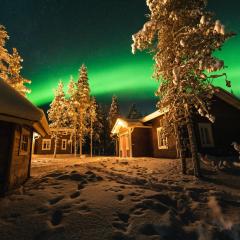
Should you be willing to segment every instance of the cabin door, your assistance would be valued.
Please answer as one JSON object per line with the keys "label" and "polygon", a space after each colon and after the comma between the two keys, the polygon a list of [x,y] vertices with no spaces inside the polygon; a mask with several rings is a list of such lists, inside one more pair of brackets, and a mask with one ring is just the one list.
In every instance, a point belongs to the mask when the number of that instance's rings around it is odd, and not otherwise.
{"label": "cabin door", "polygon": [[120,136],[120,156],[123,157],[130,157],[130,153],[129,140],[129,134],[127,133]]}
{"label": "cabin door", "polygon": [[0,121],[0,192],[2,192],[5,190],[7,178],[7,174],[10,162],[11,150],[12,152],[11,146],[11,142],[13,129],[11,125],[7,123],[3,122]]}

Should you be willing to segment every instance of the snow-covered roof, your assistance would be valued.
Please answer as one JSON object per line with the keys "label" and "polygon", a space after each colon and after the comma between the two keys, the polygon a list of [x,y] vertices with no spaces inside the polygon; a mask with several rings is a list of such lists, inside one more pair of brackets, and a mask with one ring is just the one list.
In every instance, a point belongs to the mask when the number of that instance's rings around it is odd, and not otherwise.
{"label": "snow-covered roof", "polygon": [[[219,87],[216,87],[215,90],[216,90],[214,95],[221,99],[227,103],[240,110],[240,100],[234,96],[234,95]],[[158,110],[142,118],[140,121],[144,123],[148,122],[166,113],[169,110],[166,108],[162,108],[164,109]]]}
{"label": "snow-covered roof", "polygon": [[111,132],[113,134],[118,134],[121,128],[133,128],[140,127],[144,128],[149,126],[144,126],[144,125],[140,120],[134,119],[118,118],[116,121],[116,122]]}
{"label": "snow-covered roof", "polygon": [[45,115],[43,111],[35,106],[28,100],[18,92],[6,83],[0,78],[0,120],[11,122],[19,123],[23,123],[31,126],[40,134],[44,136],[50,132],[47,120]]}
{"label": "snow-covered roof", "polygon": [[168,110],[168,108],[163,108],[162,110],[158,110],[146,116],[141,119],[141,122],[145,123],[154,119],[160,116],[165,114]]}
{"label": "snow-covered roof", "polygon": [[223,89],[219,87],[217,87],[215,93],[216,96],[221,99],[227,103],[240,110],[240,100],[232,94]]}

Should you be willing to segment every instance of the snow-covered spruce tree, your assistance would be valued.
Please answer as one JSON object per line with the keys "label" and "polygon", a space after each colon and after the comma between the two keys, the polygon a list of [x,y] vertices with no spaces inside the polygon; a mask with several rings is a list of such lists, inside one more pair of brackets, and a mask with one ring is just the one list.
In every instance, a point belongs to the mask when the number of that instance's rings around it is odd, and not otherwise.
{"label": "snow-covered spruce tree", "polygon": [[114,125],[116,121],[120,114],[119,113],[119,107],[118,100],[116,96],[114,96],[113,95],[111,104],[108,117],[109,125],[109,126],[111,130]]}
{"label": "snow-covered spruce tree", "polygon": [[88,119],[87,111],[89,107],[90,103],[90,91],[88,79],[88,74],[86,66],[83,64],[80,69],[79,74],[79,78],[77,83],[76,86],[77,89],[75,99],[75,103],[77,106],[77,118],[78,128],[79,138],[80,156],[82,156],[82,147],[84,140],[85,135],[86,135],[89,130],[87,124],[87,117]]}
{"label": "snow-covered spruce tree", "polygon": [[23,84],[28,83],[29,85],[32,81],[23,78],[20,73],[22,68],[21,64],[23,60],[20,56],[16,48],[13,48],[13,52],[14,53],[10,54],[9,53],[5,46],[6,42],[9,38],[9,37],[6,30],[5,29],[1,24],[0,27],[0,78],[6,82],[23,95],[26,96],[27,93],[30,93],[30,90]]}
{"label": "snow-covered spruce tree", "polygon": [[71,136],[71,138],[72,142],[74,139],[74,151],[75,157],[77,154],[77,125],[78,127],[77,120],[78,120],[77,115],[77,111],[78,103],[76,100],[76,84],[74,81],[73,77],[71,75],[70,80],[68,86],[67,95],[68,93],[67,106],[68,123],[68,127],[74,130]]}
{"label": "snow-covered spruce tree", "polygon": [[16,48],[13,48],[13,52],[12,55],[9,56],[9,61],[7,73],[7,77],[6,82],[19,92],[24,96],[29,93],[32,91],[23,84],[29,84],[32,82],[22,77],[20,73],[22,68],[21,64],[23,61]]}
{"label": "snow-covered spruce tree", "polygon": [[8,76],[7,72],[8,68],[7,65],[8,67],[9,58],[10,56],[5,46],[6,44],[6,42],[9,38],[7,31],[6,31],[4,26],[0,25],[0,78],[5,81],[7,80]]}
{"label": "snow-covered spruce tree", "polygon": [[114,154],[117,154],[117,140],[116,136],[112,136],[111,133],[111,131],[116,121],[120,114],[119,111],[119,107],[118,100],[116,96],[113,96],[112,98],[112,102],[110,108],[108,117],[109,129],[109,136],[111,136],[111,144],[110,148],[112,149],[112,148],[116,149],[111,151],[116,153]]}
{"label": "snow-covered spruce tree", "polygon": [[89,113],[90,129],[89,128],[90,136],[90,155],[92,158],[93,154],[93,144],[94,128],[95,124],[97,120],[97,103],[95,98],[93,96],[90,101],[90,104],[88,112]]}
{"label": "snow-covered spruce tree", "polygon": [[50,122],[49,126],[53,129],[52,133],[52,137],[55,141],[54,154],[54,158],[56,157],[58,142],[59,137],[61,133],[60,129],[65,127],[66,126],[67,116],[67,107],[65,95],[64,90],[64,86],[61,80],[58,85],[58,87],[56,91],[55,90],[55,95],[53,100],[51,104],[50,103],[50,108],[48,111],[48,117]]}
{"label": "snow-covered spruce tree", "polygon": [[94,150],[98,149],[98,153],[99,155],[104,152],[105,146],[105,137],[106,133],[105,124],[107,117],[105,117],[103,107],[98,103],[97,102],[96,109],[96,116],[97,118],[93,128],[94,130],[93,134],[93,138],[95,146],[97,146]]}
{"label": "snow-covered spruce tree", "polygon": [[[213,75],[210,73],[224,68],[224,62],[213,56],[213,54],[216,50],[220,50],[225,41],[234,34],[227,33],[223,24],[218,20],[214,22],[212,13],[206,10],[207,0],[147,0],[147,5],[150,10],[149,21],[146,22],[141,30],[133,36],[132,52],[149,49],[156,63],[155,66],[154,78],[160,81],[160,85],[156,94],[160,97],[160,101],[158,105],[160,108],[168,106],[167,120],[169,124],[167,129],[174,129],[177,136],[180,155],[183,161],[183,172],[186,172],[182,146],[180,139],[179,131],[182,126],[187,126],[188,137],[196,176],[200,176],[200,166],[197,154],[196,141],[193,129],[192,116],[196,112],[214,122],[214,116],[212,116],[210,110],[211,100],[215,90],[212,84],[212,80],[224,75]],[[229,85],[229,81],[227,80],[226,84]]]}
{"label": "snow-covered spruce tree", "polygon": [[143,116],[142,115],[137,109],[136,104],[132,104],[129,110],[127,117],[129,119],[139,119]]}

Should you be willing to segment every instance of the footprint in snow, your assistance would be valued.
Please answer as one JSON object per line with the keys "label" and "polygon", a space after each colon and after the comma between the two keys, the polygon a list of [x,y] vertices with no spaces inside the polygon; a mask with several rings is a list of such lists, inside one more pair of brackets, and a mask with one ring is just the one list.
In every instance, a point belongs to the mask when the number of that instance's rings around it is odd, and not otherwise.
{"label": "footprint in snow", "polygon": [[78,209],[80,210],[79,213],[82,214],[86,214],[90,213],[90,208],[86,205],[85,204],[81,205]]}
{"label": "footprint in snow", "polygon": [[113,233],[112,240],[136,240],[136,238],[131,236],[127,236],[129,235],[123,233],[119,231],[117,231]]}
{"label": "footprint in snow", "polygon": [[37,210],[39,214],[43,214],[47,212],[48,212],[49,209],[45,207],[40,207],[38,208],[37,209]]}
{"label": "footprint in snow", "polygon": [[62,195],[58,196],[54,198],[48,200],[48,201],[50,205],[54,205],[63,199],[64,197],[65,196]]}
{"label": "footprint in snow", "polygon": [[85,187],[84,184],[80,183],[79,183],[77,188],[79,189],[77,190],[80,190],[84,188]]}
{"label": "footprint in snow", "polygon": [[58,209],[59,210],[55,210],[52,215],[51,218],[51,222],[53,226],[56,226],[60,224],[62,220],[63,215],[62,211]]}
{"label": "footprint in snow", "polygon": [[79,197],[80,195],[80,191],[77,191],[73,193],[70,195],[70,198],[74,199],[75,198]]}
{"label": "footprint in snow", "polygon": [[124,195],[122,194],[118,194],[117,197],[118,201],[120,201],[124,200]]}
{"label": "footprint in snow", "polygon": [[122,221],[126,223],[128,223],[129,217],[130,217],[129,214],[123,213],[117,213],[118,218]]}
{"label": "footprint in snow", "polygon": [[124,213],[116,213],[114,220],[112,223],[112,226],[118,230],[126,232],[129,225],[128,220],[129,222],[129,218],[130,216],[128,214]]}

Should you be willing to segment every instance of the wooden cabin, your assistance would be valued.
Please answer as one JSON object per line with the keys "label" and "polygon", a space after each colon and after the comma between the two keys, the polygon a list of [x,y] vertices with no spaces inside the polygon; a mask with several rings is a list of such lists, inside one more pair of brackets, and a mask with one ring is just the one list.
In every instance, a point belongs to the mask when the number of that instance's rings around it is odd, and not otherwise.
{"label": "wooden cabin", "polygon": [[43,136],[49,133],[49,127],[45,115],[42,110],[36,107],[29,101],[19,93],[3,81],[0,78],[0,151],[0,194],[20,185],[30,176],[33,132],[36,132]]}
{"label": "wooden cabin", "polygon": [[[118,118],[112,130],[112,134],[118,135],[119,145],[119,157],[145,157],[168,158],[178,158],[178,155],[176,145],[176,140],[173,134],[166,137],[163,132],[162,124],[166,109],[162,109],[155,112],[138,120],[131,120],[122,118]],[[195,133],[197,139],[198,151],[201,153],[205,153],[222,156],[232,155],[235,153],[231,144],[232,142],[236,142],[240,143],[240,100],[231,94],[221,88],[217,88],[217,92],[214,96],[212,106],[212,112],[216,119],[215,123],[213,124],[207,119],[196,115],[193,120]]]}
{"label": "wooden cabin", "polygon": [[[59,137],[58,137],[56,153],[59,154],[70,154],[74,153],[74,149],[73,130],[71,129],[63,128],[59,130],[58,131]],[[50,135],[52,134],[49,134],[45,136],[44,137],[39,135],[34,138],[33,150],[33,154],[42,155],[47,155],[52,154],[54,153],[55,143],[55,139]],[[51,133],[57,130],[54,129],[50,129],[50,133]]]}

